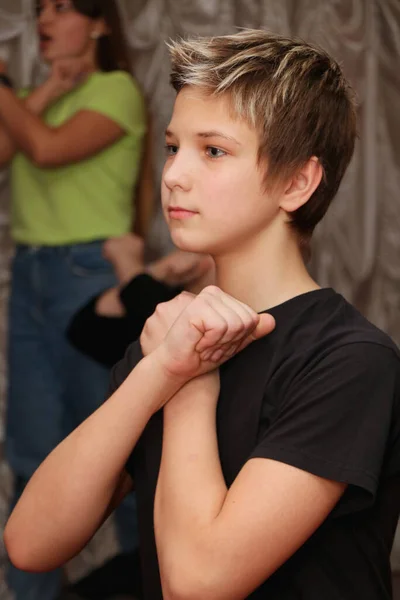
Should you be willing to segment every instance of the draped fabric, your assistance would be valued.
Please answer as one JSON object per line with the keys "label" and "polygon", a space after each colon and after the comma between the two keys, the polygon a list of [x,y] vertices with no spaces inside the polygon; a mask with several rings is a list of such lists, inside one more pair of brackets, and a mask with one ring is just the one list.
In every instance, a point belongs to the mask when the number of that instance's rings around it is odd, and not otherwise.
{"label": "draped fabric", "polygon": [[[311,269],[321,285],[334,287],[348,298],[371,320],[400,342],[400,121],[398,114],[400,95],[400,3],[396,0],[134,0],[119,0],[134,63],[134,71],[146,94],[153,119],[156,177],[159,184],[164,156],[163,133],[168,122],[175,94],[169,85],[169,60],[165,42],[170,38],[192,34],[214,35],[231,32],[238,27],[264,27],[283,34],[294,34],[323,46],[340,61],[358,94],[359,104],[359,137],[354,158],[327,219],[319,227],[315,235]],[[40,81],[46,70],[38,63],[32,0],[0,0],[0,56],[9,62],[11,73],[21,86]],[[1,346],[4,350],[5,313],[9,279],[8,262],[12,250],[8,234],[9,193],[6,172],[0,175],[0,276]],[[171,244],[161,213],[157,210],[147,244],[156,253],[163,254]],[[0,463],[0,517],[4,517],[9,482],[5,465]],[[3,414],[6,371],[4,353],[0,358],[0,393]],[[83,563],[99,560],[100,553],[93,549],[86,552]],[[85,568],[81,560],[75,564],[75,573]]]}

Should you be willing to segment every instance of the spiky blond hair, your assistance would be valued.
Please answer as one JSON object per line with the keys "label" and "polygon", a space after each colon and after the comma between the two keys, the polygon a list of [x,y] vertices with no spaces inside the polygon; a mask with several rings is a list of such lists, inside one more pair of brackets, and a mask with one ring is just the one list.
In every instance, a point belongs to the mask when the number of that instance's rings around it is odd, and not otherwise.
{"label": "spiky blond hair", "polygon": [[177,93],[185,86],[198,87],[211,95],[228,97],[235,115],[246,120],[259,134],[259,160],[266,163],[266,184],[270,185],[293,174],[313,156],[317,156],[324,170],[323,180],[308,202],[291,215],[293,225],[304,241],[308,240],[317,224],[324,215],[337,191],[353,153],[356,134],[356,108],[354,94],[337,62],[322,49],[298,39],[285,38],[262,30],[243,30],[236,34],[209,38],[203,37],[174,41],[169,44],[172,65],[171,82]]}

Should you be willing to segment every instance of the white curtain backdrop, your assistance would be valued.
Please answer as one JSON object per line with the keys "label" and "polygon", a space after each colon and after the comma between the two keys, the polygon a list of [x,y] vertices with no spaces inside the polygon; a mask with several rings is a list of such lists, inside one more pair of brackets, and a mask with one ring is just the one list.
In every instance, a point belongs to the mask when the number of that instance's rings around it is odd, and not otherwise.
{"label": "white curtain backdrop", "polygon": [[[359,97],[359,139],[353,161],[327,219],[316,232],[311,268],[321,285],[334,287],[359,307],[364,314],[400,342],[400,120],[398,115],[400,103],[400,0],[119,0],[133,59],[135,74],[146,95],[153,118],[157,183],[160,179],[164,150],[163,134],[171,112],[174,94],[169,85],[169,61],[165,42],[170,38],[192,34],[221,34],[231,32],[238,27],[264,27],[280,33],[293,34],[320,44],[340,60]],[[45,75],[38,61],[33,14],[33,0],[0,0],[0,56],[8,60],[13,78],[22,86],[37,82]],[[12,249],[8,234],[9,193],[6,172],[0,177],[0,276],[1,348],[4,349],[6,320],[5,312],[8,290],[8,264]],[[73,566],[72,577],[114,550],[112,536],[109,532],[108,543],[96,542]],[[157,253],[164,253],[170,248],[170,240],[159,210],[157,211],[147,245]],[[4,518],[9,481],[5,465],[0,462],[0,517]],[[0,354],[0,394],[3,413],[6,372],[4,354]],[[4,600],[8,597],[4,587]]]}

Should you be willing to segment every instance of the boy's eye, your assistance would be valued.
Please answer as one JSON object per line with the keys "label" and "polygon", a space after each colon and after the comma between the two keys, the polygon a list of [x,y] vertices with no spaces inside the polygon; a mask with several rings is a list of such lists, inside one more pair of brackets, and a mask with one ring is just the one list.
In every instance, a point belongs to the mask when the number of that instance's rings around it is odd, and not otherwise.
{"label": "boy's eye", "polygon": [[206,150],[207,155],[211,158],[218,158],[222,156],[226,155],[226,152],[216,147],[208,146]]}
{"label": "boy's eye", "polygon": [[166,144],[165,149],[167,156],[172,156],[176,155],[178,151],[178,147],[175,145],[170,144]]}

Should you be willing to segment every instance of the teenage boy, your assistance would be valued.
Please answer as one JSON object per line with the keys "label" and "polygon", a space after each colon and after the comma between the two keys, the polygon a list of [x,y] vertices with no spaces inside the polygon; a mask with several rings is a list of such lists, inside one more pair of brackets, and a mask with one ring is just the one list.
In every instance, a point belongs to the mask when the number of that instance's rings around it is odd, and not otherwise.
{"label": "teenage boy", "polygon": [[134,482],[138,497],[145,593],[147,599],[236,600],[248,597],[275,600],[382,600],[391,597],[389,556],[400,507],[400,357],[395,345],[332,289],[321,289],[308,273],[303,261],[312,233],[333,199],[352,155],[356,131],[356,112],[352,93],[337,63],[321,50],[303,42],[252,30],[229,36],[172,43],[172,82],[178,93],[167,135],[167,157],[162,186],[163,207],[175,245],[184,250],[211,254],[215,258],[218,287],[207,288],[196,297],[185,294],[161,306],[149,320],[140,339],[114,371],[112,397],[51,454],[35,474],[8,523],[5,538],[11,559],[22,569],[41,570],[56,567],[81,549]]}

